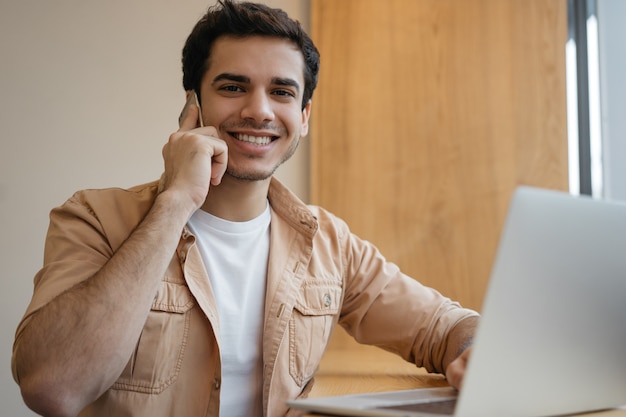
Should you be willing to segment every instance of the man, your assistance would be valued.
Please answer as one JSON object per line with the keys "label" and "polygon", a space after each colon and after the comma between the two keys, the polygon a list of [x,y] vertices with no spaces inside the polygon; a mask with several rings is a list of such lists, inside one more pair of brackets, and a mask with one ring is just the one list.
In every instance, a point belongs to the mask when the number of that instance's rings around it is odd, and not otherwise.
{"label": "man", "polygon": [[379,345],[433,372],[443,372],[453,386],[460,387],[478,316],[401,273],[396,266],[386,261],[374,246],[352,234],[345,223],[320,207],[307,207],[271,176],[294,152],[301,137],[306,135],[319,64],[318,51],[299,25],[281,11],[257,4],[222,1],[196,24],[183,50],[183,85],[188,94],[178,129],[163,148],[164,173],[159,181],[129,189],[83,190],[51,213],[43,267],[36,276],[33,298],[17,331],[11,368],[27,405],[40,414],[52,416],[282,416],[290,413],[284,401],[308,394],[313,377],[335,324],[339,323],[360,342]]}

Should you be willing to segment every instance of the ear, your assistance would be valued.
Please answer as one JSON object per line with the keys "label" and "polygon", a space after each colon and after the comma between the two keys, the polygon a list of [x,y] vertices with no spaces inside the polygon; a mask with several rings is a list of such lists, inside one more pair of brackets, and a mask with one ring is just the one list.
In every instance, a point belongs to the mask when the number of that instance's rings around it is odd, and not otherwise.
{"label": "ear", "polygon": [[309,129],[309,121],[312,104],[312,100],[309,100],[302,111],[302,122],[300,135],[301,137],[305,137],[308,133]]}

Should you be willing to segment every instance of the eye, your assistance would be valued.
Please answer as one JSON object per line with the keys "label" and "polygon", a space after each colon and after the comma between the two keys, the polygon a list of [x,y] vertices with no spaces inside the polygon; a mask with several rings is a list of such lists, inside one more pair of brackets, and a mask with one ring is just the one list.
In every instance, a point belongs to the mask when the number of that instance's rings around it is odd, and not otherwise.
{"label": "eye", "polygon": [[242,87],[238,85],[234,85],[230,84],[228,85],[224,85],[220,87],[220,90],[233,93],[238,92],[242,92],[244,91]]}
{"label": "eye", "polygon": [[273,91],[273,94],[278,96],[285,97],[291,97],[295,98],[296,94],[291,91],[286,89],[278,89]]}

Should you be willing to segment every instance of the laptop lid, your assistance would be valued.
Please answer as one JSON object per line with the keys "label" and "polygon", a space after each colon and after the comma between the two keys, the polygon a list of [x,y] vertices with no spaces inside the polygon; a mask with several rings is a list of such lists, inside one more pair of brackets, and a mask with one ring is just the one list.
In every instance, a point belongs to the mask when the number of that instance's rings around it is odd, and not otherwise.
{"label": "laptop lid", "polygon": [[513,196],[482,311],[482,317],[457,410],[458,417],[476,416],[478,410],[482,416],[512,415],[537,416],[565,414],[607,408],[626,403],[626,205],[528,187],[520,187]]}
{"label": "laptop lid", "polygon": [[[626,403],[626,205],[529,187],[519,187],[513,196],[500,242],[482,312],[482,316],[469,365],[454,414],[459,417],[541,416],[567,414],[615,407]],[[388,408],[395,398],[402,398],[403,405],[409,402],[406,391],[379,394],[326,398],[290,401],[289,406],[319,412],[358,416],[391,415]],[[417,401],[429,400],[442,395],[441,389],[415,390]],[[402,415],[429,415],[423,413],[406,411]]]}

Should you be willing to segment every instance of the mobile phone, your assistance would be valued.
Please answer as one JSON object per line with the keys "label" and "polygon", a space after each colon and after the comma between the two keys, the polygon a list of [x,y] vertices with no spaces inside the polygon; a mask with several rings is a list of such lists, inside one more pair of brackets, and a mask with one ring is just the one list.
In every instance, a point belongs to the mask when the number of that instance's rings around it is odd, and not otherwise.
{"label": "mobile phone", "polygon": [[200,104],[198,98],[197,94],[194,90],[193,94],[195,103],[198,109],[198,117],[199,125],[200,127],[204,127],[204,125],[202,116],[202,112]]}

